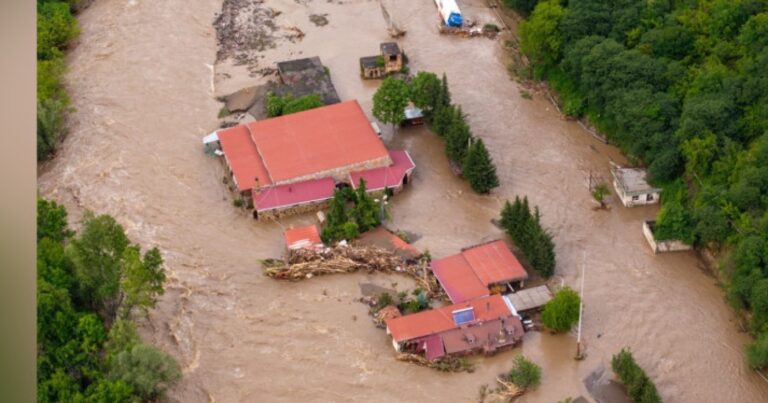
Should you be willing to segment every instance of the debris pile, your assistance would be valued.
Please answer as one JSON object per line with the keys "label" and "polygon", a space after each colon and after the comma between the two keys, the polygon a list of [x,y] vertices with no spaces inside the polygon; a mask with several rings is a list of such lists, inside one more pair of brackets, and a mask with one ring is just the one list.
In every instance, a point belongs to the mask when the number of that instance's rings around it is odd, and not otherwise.
{"label": "debris pile", "polygon": [[443,297],[443,292],[436,279],[427,268],[426,260],[422,259],[407,261],[395,254],[380,248],[371,246],[351,245],[340,243],[335,246],[320,250],[298,249],[289,252],[287,261],[272,259],[261,261],[266,275],[275,279],[296,281],[311,278],[317,275],[322,275],[355,272],[361,270],[369,272],[398,273],[407,275],[415,279],[420,286],[429,297]]}
{"label": "debris pile", "polygon": [[474,365],[465,358],[463,357],[446,357],[433,361],[427,359],[422,355],[407,353],[400,353],[396,356],[396,360],[413,363],[445,372],[474,372]]}

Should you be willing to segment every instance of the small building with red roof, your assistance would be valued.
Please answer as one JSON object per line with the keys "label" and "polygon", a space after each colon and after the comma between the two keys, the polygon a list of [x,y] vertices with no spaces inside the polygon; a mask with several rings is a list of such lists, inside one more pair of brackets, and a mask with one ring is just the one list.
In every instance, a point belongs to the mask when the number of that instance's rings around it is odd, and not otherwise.
{"label": "small building with red roof", "polygon": [[313,249],[322,248],[323,246],[319,231],[316,225],[312,224],[312,225],[288,229],[284,233],[284,237],[287,249],[291,250],[304,249]]}
{"label": "small building with red roof", "polygon": [[489,296],[493,291],[501,292],[505,288],[515,285],[522,287],[528,275],[516,257],[502,240],[497,240],[463,249],[459,254],[431,261],[431,269],[453,303],[459,303]]}
{"label": "small building with red roof", "polygon": [[416,165],[406,151],[389,151],[378,137],[358,102],[354,100],[239,125],[216,132],[219,145],[236,190],[253,210],[255,219],[265,215],[273,216],[281,212],[296,212],[306,208],[317,208],[330,199],[338,184],[357,185],[361,177],[371,184],[369,190],[374,191],[386,188],[399,188],[407,181]]}
{"label": "small building with red roof", "polygon": [[503,347],[515,345],[523,338],[524,330],[520,319],[501,295],[493,295],[470,301],[385,320],[387,332],[392,338],[394,348],[399,352],[407,352],[423,354],[431,361],[449,354],[462,354],[479,351],[489,354]]}

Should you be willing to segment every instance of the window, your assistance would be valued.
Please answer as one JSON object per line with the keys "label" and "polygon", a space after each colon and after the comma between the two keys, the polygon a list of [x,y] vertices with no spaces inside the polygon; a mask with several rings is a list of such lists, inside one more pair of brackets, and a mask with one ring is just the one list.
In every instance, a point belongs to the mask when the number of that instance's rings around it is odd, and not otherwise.
{"label": "window", "polygon": [[652,194],[647,194],[646,199],[646,201],[653,201],[654,199],[654,195]]}
{"label": "window", "polygon": [[632,200],[634,201],[638,201],[639,199],[639,195],[634,195],[633,197],[632,195]]}
{"label": "window", "polygon": [[393,62],[397,61],[397,55],[390,55],[389,57],[389,61]]}

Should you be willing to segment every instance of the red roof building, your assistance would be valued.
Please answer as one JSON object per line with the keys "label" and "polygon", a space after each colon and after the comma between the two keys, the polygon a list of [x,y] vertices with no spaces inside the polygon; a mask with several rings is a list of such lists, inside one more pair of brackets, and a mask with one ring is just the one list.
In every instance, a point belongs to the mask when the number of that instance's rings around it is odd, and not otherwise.
{"label": "red roof building", "polygon": [[293,250],[303,248],[312,249],[323,246],[318,229],[316,225],[310,225],[301,227],[289,229],[284,232],[284,238],[288,249]]}
{"label": "red roof building", "polygon": [[364,179],[367,191],[379,191],[387,188],[397,190],[406,184],[415,167],[415,164],[408,153],[403,150],[394,150],[389,152],[390,157],[394,163],[390,166],[359,171],[349,173],[352,187],[356,189],[360,183],[360,179]]}
{"label": "red roof building", "polygon": [[221,130],[216,133],[224,157],[237,189],[249,204],[256,209],[254,216],[258,218],[260,213],[285,209],[302,205],[315,204],[329,199],[332,195],[335,184],[339,182],[351,182],[353,171],[356,178],[364,177],[376,186],[370,190],[382,189],[386,186],[404,183],[416,165],[405,151],[388,151],[374,130],[358,102],[353,100],[277,117],[244,124]]}
{"label": "red roof building", "polygon": [[501,239],[491,242],[463,249],[461,253],[444,258],[431,261],[431,269],[453,303],[459,303],[487,296],[491,293],[489,287],[496,285],[504,285],[516,282],[522,282],[528,278],[528,274],[517,259]]}
{"label": "red roof building", "polygon": [[387,331],[392,337],[395,348],[399,351],[410,351],[425,354],[428,359],[432,360],[447,354],[469,352],[479,348],[489,353],[501,347],[514,344],[521,340],[524,332],[521,321],[512,311],[500,294],[487,297],[386,320]]}

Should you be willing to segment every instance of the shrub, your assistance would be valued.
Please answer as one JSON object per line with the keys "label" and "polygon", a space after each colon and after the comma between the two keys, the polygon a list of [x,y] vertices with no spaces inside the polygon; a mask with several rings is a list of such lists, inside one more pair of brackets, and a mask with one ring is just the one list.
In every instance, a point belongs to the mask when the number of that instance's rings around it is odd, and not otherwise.
{"label": "shrub", "polygon": [[530,389],[535,388],[540,385],[541,369],[539,366],[522,355],[515,356],[513,363],[513,367],[509,372],[507,376],[509,380],[521,389]]}
{"label": "shrub", "polygon": [[759,370],[768,367],[768,333],[763,333],[758,339],[746,346],[745,353],[747,362],[750,368]]}
{"label": "shrub", "polygon": [[60,140],[66,134],[66,129],[64,124],[65,114],[67,108],[62,100],[50,98],[37,103],[37,156],[38,160],[43,160],[53,153]]}
{"label": "shrub", "polygon": [[230,115],[230,111],[228,109],[226,105],[225,105],[219,110],[218,117],[220,119]]}
{"label": "shrub", "polygon": [[239,197],[233,200],[233,206],[239,208],[240,208],[244,206],[244,202],[242,198]]}
{"label": "shrub", "polygon": [[630,398],[637,403],[661,403],[662,401],[654,384],[646,374],[641,367],[639,367],[631,353],[628,349],[622,349],[619,353],[613,356],[611,361],[612,369],[626,386]]}
{"label": "shrub", "polygon": [[495,24],[491,23],[485,23],[483,27],[483,31],[488,32],[500,32],[500,28]]}
{"label": "shrub", "polygon": [[139,344],[128,350],[123,351],[117,355],[109,373],[109,380],[122,381],[133,387],[136,393],[145,399],[150,400],[163,396],[168,387],[180,379],[181,373],[178,365],[174,359],[167,354],[151,346],[143,344]]}
{"label": "shrub", "polygon": [[573,325],[577,323],[579,319],[580,303],[580,296],[573,290],[570,287],[566,286],[557,292],[553,299],[545,304],[541,316],[542,321],[546,327],[556,332],[562,332],[570,330]]}

